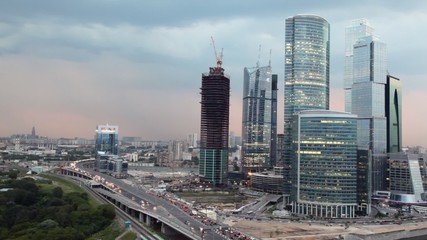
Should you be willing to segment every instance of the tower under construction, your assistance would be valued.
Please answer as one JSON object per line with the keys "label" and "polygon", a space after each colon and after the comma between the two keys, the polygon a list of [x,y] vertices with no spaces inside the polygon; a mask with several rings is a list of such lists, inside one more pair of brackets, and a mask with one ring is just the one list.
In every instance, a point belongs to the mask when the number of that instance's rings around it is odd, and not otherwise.
{"label": "tower under construction", "polygon": [[217,56],[217,66],[210,68],[209,73],[202,74],[201,101],[201,120],[200,151],[199,174],[201,181],[212,183],[215,187],[227,184],[228,154],[229,112],[230,84],[230,78],[224,74],[224,70],[221,65],[222,63],[222,53],[220,57]]}

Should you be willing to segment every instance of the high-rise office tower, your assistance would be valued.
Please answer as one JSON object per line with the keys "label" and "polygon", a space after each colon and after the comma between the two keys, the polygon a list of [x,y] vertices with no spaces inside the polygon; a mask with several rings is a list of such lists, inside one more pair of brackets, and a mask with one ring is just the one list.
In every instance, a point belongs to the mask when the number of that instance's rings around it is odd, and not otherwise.
{"label": "high-rise office tower", "polygon": [[224,74],[224,70],[219,59],[216,67],[211,67],[209,73],[202,74],[201,101],[201,122],[200,145],[200,151],[199,174],[201,181],[209,182],[216,186],[227,184],[228,155],[229,143],[228,145],[229,131],[229,109],[230,87],[230,78]]}
{"label": "high-rise office tower", "polygon": [[34,138],[36,137],[36,131],[34,126],[33,125],[32,130],[31,136]]}
{"label": "high-rise office tower", "polygon": [[[284,139],[284,135],[282,134],[277,134],[277,138],[276,151],[277,149],[276,157],[276,161],[275,165],[283,168],[283,151],[284,145],[283,141]],[[283,170],[282,171],[283,173]]]}
{"label": "high-rise office tower", "polygon": [[230,131],[229,134],[229,147],[232,148],[236,146],[235,135],[236,134],[232,131]]}
{"label": "high-rise office tower", "polygon": [[387,74],[387,78],[385,94],[385,113],[387,120],[387,153],[397,152],[401,152],[402,148],[402,96],[401,81],[397,78]]}
{"label": "high-rise office tower", "polygon": [[278,89],[277,85],[278,75],[276,74],[272,74],[272,100],[271,105],[272,103],[271,116],[271,130],[270,151],[270,167],[278,166],[277,165],[277,95]]}
{"label": "high-rise office tower", "polygon": [[353,51],[354,45],[356,41],[363,37],[368,36],[373,36],[374,30],[370,25],[368,21],[364,19],[359,20],[354,20],[345,30],[345,46],[344,79],[345,101],[345,112],[351,112],[351,90],[353,83]]}
{"label": "high-rise office tower", "polygon": [[285,74],[284,97],[285,101],[284,106],[284,154],[283,158],[284,176],[284,193],[289,195],[291,185],[290,172],[292,160],[292,152],[291,147],[292,143],[291,134],[293,126],[292,120],[294,114],[304,110],[317,109],[329,109],[329,67],[330,45],[330,27],[328,22],[321,17],[313,15],[297,15],[286,19],[285,28]]}
{"label": "high-rise office tower", "polygon": [[292,130],[293,148],[293,164],[291,169],[292,185],[290,198],[292,205],[292,212],[301,215],[310,215],[319,217],[344,218],[351,218],[355,216],[357,201],[357,116],[349,113],[339,112],[324,110],[307,110],[294,115],[294,125]]}
{"label": "high-rise office tower", "polygon": [[249,172],[259,172],[265,169],[272,168],[275,161],[276,148],[272,144],[276,144],[277,104],[277,75],[272,75],[270,65],[262,67],[258,66],[251,68],[244,68],[243,106],[242,129],[242,171],[246,173]]}
{"label": "high-rise office tower", "polygon": [[189,148],[196,148],[198,147],[198,143],[199,139],[198,138],[198,134],[196,133],[191,133],[187,135],[187,144]]}
{"label": "high-rise office tower", "polygon": [[106,124],[108,125],[98,125],[96,129],[95,140],[96,156],[100,153],[108,155],[118,155],[119,153],[119,147],[118,126],[110,125]]}
{"label": "high-rise office tower", "polygon": [[[352,56],[346,56],[346,66],[350,66],[352,60],[352,66],[351,70],[347,69],[345,73],[351,72],[353,77],[346,79],[352,83],[350,88],[346,88],[346,105],[350,106],[351,113],[358,115],[358,150],[367,150],[359,153],[366,152],[367,156],[359,156],[360,159],[365,159],[369,155],[368,164],[371,167],[369,171],[371,175],[370,191],[373,192],[380,190],[385,190],[387,185],[386,178],[387,174],[386,133],[385,96],[385,88],[387,72],[386,47],[385,43],[379,41],[378,38],[372,35],[373,29],[367,26],[366,21],[362,20],[359,23],[355,22],[346,30],[346,44],[353,46]],[[357,29],[358,34],[362,33],[359,38],[355,39],[356,34],[350,34]],[[365,31],[359,31],[361,27]],[[346,87],[350,83],[345,83]]]}

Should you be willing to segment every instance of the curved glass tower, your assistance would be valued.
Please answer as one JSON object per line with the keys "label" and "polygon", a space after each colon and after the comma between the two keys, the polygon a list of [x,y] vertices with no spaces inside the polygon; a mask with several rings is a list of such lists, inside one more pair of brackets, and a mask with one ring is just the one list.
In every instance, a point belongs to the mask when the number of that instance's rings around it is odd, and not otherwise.
{"label": "curved glass tower", "polygon": [[291,196],[292,208],[293,213],[304,215],[310,215],[318,217],[343,218],[354,218],[357,204],[357,115],[341,112],[322,110],[311,110],[309,111],[303,111],[298,114],[294,115],[293,140],[293,158],[295,163],[292,167],[292,192]]}
{"label": "curved glass tower", "polygon": [[293,125],[292,120],[294,114],[301,111],[306,110],[320,109],[329,110],[329,66],[330,44],[330,27],[328,22],[321,17],[313,15],[298,15],[287,18],[285,25],[286,29],[285,36],[285,77],[284,94],[285,98],[284,109],[284,145],[283,154],[285,187],[283,191],[289,195],[291,183],[289,172],[290,174],[292,159],[291,142],[292,144],[291,134]]}

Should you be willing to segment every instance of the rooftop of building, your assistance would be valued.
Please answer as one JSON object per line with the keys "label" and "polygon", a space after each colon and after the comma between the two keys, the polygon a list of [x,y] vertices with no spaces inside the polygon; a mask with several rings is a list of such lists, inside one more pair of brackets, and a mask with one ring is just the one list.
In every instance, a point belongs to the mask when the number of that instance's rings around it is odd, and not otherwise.
{"label": "rooftop of building", "polygon": [[307,117],[314,116],[335,117],[342,117],[353,118],[357,118],[357,115],[346,112],[342,112],[330,110],[326,110],[320,109],[318,110],[305,110],[297,113],[300,115],[307,116]]}

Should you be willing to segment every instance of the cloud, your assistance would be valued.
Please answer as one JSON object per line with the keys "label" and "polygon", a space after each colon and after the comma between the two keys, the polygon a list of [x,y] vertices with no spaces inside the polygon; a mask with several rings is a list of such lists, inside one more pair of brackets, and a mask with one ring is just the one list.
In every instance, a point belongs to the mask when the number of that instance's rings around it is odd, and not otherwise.
{"label": "cloud", "polygon": [[365,0],[344,3],[335,1],[269,1],[241,0],[220,2],[191,0],[183,2],[170,0],[160,1],[72,1],[64,2],[47,0],[18,2],[10,1],[0,3],[0,81],[4,87],[0,88],[0,106],[4,112],[0,115],[0,136],[20,132],[33,126],[50,136],[92,136],[92,130],[96,124],[107,122],[120,125],[121,134],[142,136],[154,139],[179,138],[189,132],[199,132],[199,123],[201,74],[216,64],[210,37],[214,36],[217,50],[224,49],[224,68],[231,77],[231,113],[230,128],[237,133],[241,131],[241,112],[243,68],[255,65],[260,54],[260,65],[266,65],[271,57],[268,50],[272,49],[271,60],[274,72],[279,74],[279,132],[282,131],[283,107],[283,95],[284,21],[286,17],[302,13],[314,13],[327,19],[331,25],[331,109],[343,109],[342,79],[343,75],[344,29],[353,19],[366,18],[370,20],[381,40],[388,44],[389,72],[402,80],[404,92],[405,122],[415,123],[404,126],[404,142],[425,144],[413,127],[427,120],[427,116],[414,108],[427,90],[424,60],[421,53],[426,51],[424,25],[427,20],[426,12],[427,2],[371,1]]}

